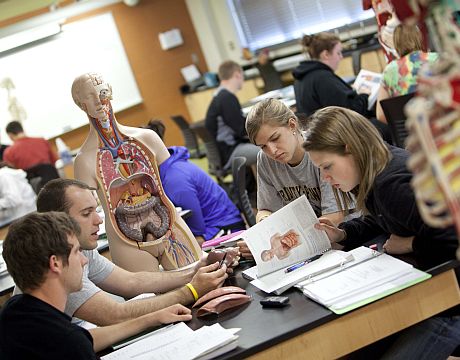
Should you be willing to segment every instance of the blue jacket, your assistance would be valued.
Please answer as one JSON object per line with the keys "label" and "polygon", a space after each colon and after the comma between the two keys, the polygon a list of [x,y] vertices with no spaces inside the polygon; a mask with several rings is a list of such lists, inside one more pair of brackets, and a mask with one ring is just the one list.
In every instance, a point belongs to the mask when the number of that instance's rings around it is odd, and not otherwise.
{"label": "blue jacket", "polygon": [[192,232],[196,236],[203,236],[205,240],[209,240],[217,234],[221,227],[243,221],[237,208],[229,198],[225,191],[206,173],[196,165],[188,161],[190,155],[188,151],[185,147],[168,147],[171,156],[159,166],[160,175],[163,187],[166,194],[176,207],[177,206],[192,210],[192,216],[185,220]]}

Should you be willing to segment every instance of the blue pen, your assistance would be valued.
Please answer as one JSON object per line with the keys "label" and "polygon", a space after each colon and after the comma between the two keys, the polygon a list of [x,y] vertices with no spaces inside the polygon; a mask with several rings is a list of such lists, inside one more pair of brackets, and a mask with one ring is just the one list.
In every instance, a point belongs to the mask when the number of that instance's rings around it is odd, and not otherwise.
{"label": "blue pen", "polygon": [[319,259],[322,255],[323,254],[320,254],[313,257],[295,264],[285,269],[285,273],[288,273],[293,271],[315,260]]}

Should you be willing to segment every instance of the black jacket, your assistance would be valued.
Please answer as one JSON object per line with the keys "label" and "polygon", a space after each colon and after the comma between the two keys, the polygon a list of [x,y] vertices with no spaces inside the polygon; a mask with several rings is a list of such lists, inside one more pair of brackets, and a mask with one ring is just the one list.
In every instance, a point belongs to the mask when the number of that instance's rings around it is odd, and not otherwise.
{"label": "black jacket", "polygon": [[406,150],[395,147],[389,146],[393,157],[385,169],[378,175],[366,200],[366,206],[370,214],[364,217],[343,223],[339,227],[346,231],[348,237],[341,244],[349,249],[357,247],[381,234],[393,234],[405,237],[414,236],[413,248],[418,267],[423,270],[456,258],[455,253],[458,246],[457,235],[453,226],[441,229],[431,227],[424,223],[418,210],[413,190],[411,186],[412,173],[407,169],[406,164],[409,154]]}
{"label": "black jacket", "polygon": [[341,106],[355,111],[367,117],[370,115],[367,110],[368,104],[368,94],[357,94],[355,90],[333,72],[331,68],[325,64],[319,61],[304,61],[292,72],[295,79],[294,87],[297,107],[297,112],[309,115],[321,108],[328,106]]}

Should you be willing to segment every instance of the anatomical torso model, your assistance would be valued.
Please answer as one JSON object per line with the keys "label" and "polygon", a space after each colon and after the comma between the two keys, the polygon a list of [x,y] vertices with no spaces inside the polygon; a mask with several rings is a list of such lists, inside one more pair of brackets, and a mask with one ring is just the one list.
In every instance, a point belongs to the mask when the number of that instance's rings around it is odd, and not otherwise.
{"label": "anatomical torso model", "polygon": [[112,93],[111,88],[98,74],[89,73],[76,78],[72,86],[72,95],[75,102],[88,116],[90,123],[90,132],[75,161],[75,176],[96,189],[106,217],[105,225],[108,237],[112,259],[118,265],[130,271],[156,271],[160,265],[166,270],[172,270],[184,267],[195,262],[200,258],[201,250],[191,232],[163,191],[157,166],[170,156],[161,139],[153,131],[124,126],[117,123],[110,102]]}

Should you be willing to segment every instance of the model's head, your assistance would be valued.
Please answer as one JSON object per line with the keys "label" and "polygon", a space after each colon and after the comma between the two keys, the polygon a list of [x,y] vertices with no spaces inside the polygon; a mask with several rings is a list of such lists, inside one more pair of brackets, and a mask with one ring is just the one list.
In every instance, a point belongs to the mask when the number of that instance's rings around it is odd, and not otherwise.
{"label": "model's head", "polygon": [[264,250],[263,252],[262,250],[261,257],[262,261],[267,262],[273,259],[274,255],[272,251],[270,250]]}
{"label": "model's head", "polygon": [[49,212],[47,213],[32,213],[25,216],[11,225],[3,245],[3,254],[8,270],[18,287],[25,292],[31,291],[40,287],[46,279],[47,275],[51,272],[51,276],[60,276],[65,278],[63,282],[69,292],[80,290],[82,285],[82,267],[88,261],[81,253],[77,237],[80,233],[80,229],[77,223],[66,214],[61,212]]}
{"label": "model's head", "polygon": [[339,107],[327,107],[317,111],[312,115],[304,145],[304,149],[308,152],[312,161],[321,171],[322,177],[332,185],[336,194],[339,189],[342,193],[352,191],[356,196],[358,210],[365,210],[365,200],[377,175],[384,169],[390,158],[390,153],[377,130],[365,117],[351,110]]}
{"label": "model's head", "polygon": [[416,25],[402,24],[398,24],[394,30],[393,37],[394,47],[400,58],[412,52],[417,51],[424,51],[422,34],[419,29]]}
{"label": "model's head", "polygon": [[250,141],[261,148],[264,153],[271,158],[279,162],[294,165],[302,160],[304,154],[301,145],[303,140],[296,115],[282,101],[275,99],[265,99],[252,107],[246,119],[246,128]]}
{"label": "model's head", "polygon": [[112,99],[112,90],[110,85],[104,81],[100,74],[92,73],[86,73],[76,78],[72,85],[71,91],[74,102],[79,107],[91,117],[100,121],[103,127],[108,121],[108,117],[106,112],[104,112],[104,105],[108,105],[110,100]]}
{"label": "model's head", "polygon": [[305,51],[309,54],[310,59],[320,61],[331,67],[332,71],[336,71],[342,58],[342,47],[340,39],[337,35],[330,33],[326,32],[322,32],[317,34],[311,35],[305,35],[302,39],[302,45]]}
{"label": "model's head", "polygon": [[79,238],[81,249],[90,250],[96,248],[97,245],[99,226],[102,222],[100,215],[96,212],[98,204],[93,193],[94,189],[85,183],[78,180],[60,178],[48,182],[40,191],[37,198],[37,211],[41,212],[56,211],[61,211],[70,215],[81,227],[81,234]]}

